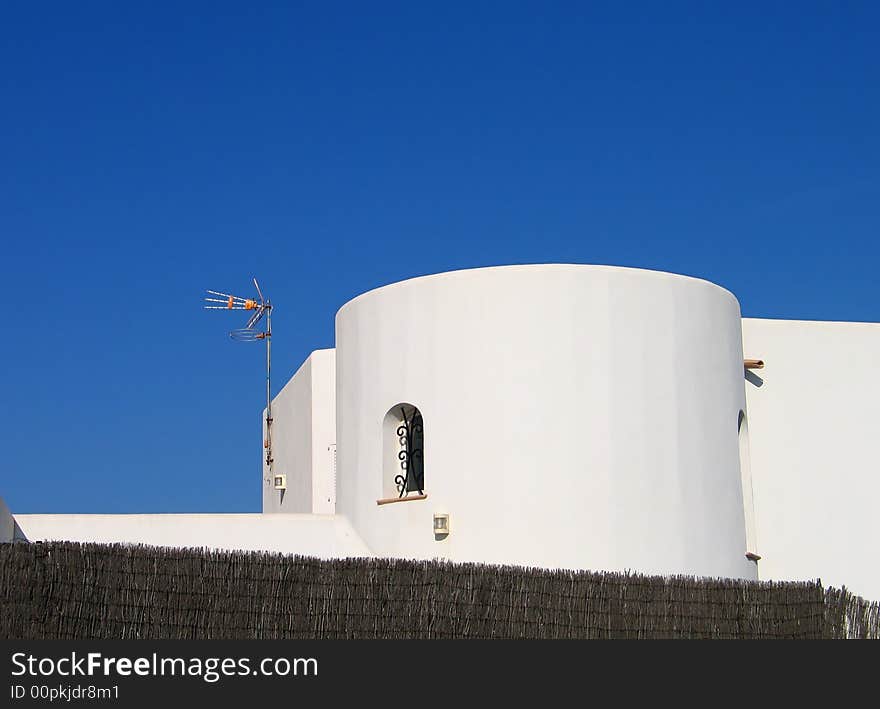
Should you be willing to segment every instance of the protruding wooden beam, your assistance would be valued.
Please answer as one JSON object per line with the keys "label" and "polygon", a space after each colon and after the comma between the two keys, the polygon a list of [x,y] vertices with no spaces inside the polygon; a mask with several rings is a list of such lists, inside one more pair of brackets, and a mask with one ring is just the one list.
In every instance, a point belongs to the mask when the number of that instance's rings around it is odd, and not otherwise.
{"label": "protruding wooden beam", "polygon": [[764,369],[764,361],[759,359],[744,359],[744,365],[745,369]]}

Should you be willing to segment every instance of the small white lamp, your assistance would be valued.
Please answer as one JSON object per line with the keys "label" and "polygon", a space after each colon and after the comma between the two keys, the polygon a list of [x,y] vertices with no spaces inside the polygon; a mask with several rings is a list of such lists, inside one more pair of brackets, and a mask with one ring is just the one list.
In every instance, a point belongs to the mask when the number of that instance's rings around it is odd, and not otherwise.
{"label": "small white lamp", "polygon": [[433,530],[436,537],[444,537],[450,534],[450,521],[449,514],[445,513],[434,513],[433,518]]}

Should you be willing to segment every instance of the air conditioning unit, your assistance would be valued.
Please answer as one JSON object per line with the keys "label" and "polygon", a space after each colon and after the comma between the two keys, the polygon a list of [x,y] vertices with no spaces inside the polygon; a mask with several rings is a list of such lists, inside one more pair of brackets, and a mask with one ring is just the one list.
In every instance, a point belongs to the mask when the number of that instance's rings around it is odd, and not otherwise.
{"label": "air conditioning unit", "polygon": [[274,488],[277,490],[286,490],[286,475],[282,474],[275,474],[274,477]]}

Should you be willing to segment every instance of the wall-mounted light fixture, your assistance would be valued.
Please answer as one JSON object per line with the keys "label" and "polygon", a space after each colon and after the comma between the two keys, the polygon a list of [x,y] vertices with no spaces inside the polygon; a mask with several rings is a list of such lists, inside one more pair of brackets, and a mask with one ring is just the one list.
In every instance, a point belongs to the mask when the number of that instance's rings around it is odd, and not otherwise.
{"label": "wall-mounted light fixture", "polygon": [[445,513],[434,513],[433,518],[433,528],[435,539],[445,538],[446,536],[450,534],[450,523],[449,514]]}

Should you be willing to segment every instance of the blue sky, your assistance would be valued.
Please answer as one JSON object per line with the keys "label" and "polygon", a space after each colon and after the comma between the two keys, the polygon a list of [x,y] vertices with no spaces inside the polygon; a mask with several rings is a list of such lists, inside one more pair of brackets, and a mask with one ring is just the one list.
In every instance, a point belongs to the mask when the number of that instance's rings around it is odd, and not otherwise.
{"label": "blue sky", "polygon": [[256,274],[276,305],[273,345],[276,392],[312,349],[333,346],[334,313],[349,298],[369,288],[416,275],[475,266],[536,262],[606,263],[666,270],[705,277],[734,291],[746,316],[877,321],[880,217],[880,6],[876,3],[299,3],[5,3],[0,11],[0,268],[6,323],[0,331],[0,493],[15,512],[259,511],[264,350],[258,344],[233,344],[225,334],[244,319],[200,310],[205,287],[248,294]]}

